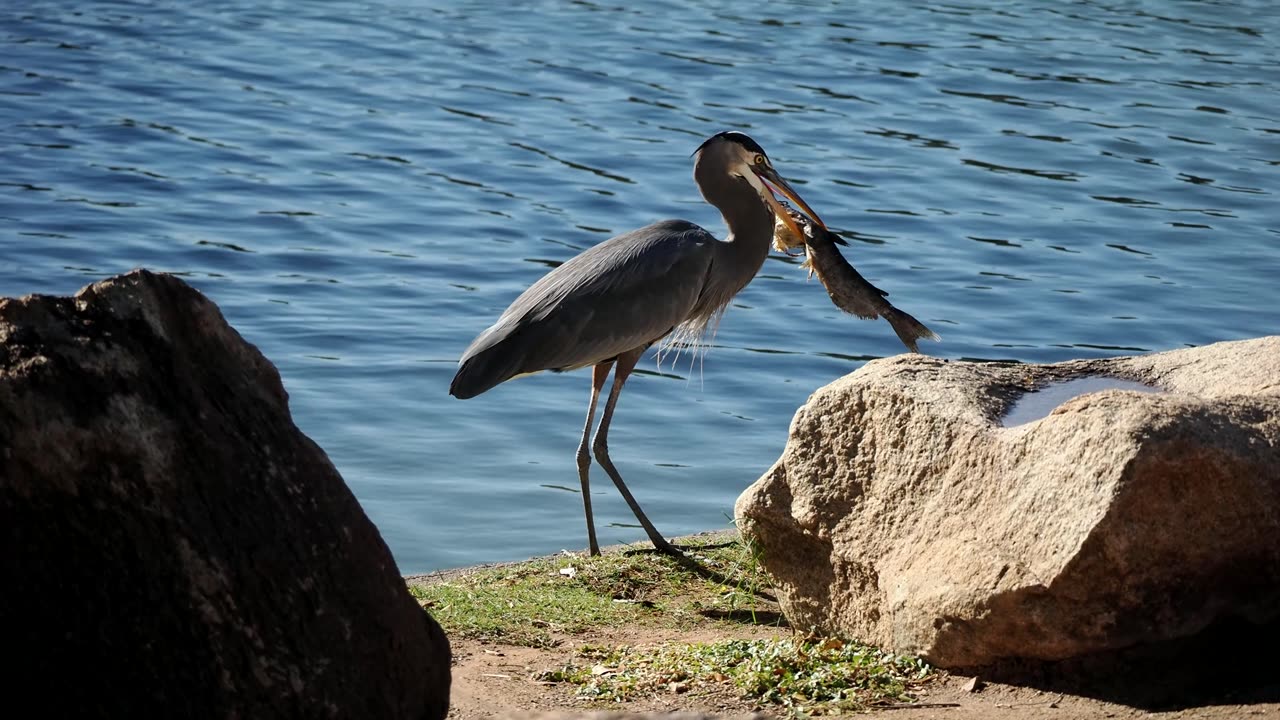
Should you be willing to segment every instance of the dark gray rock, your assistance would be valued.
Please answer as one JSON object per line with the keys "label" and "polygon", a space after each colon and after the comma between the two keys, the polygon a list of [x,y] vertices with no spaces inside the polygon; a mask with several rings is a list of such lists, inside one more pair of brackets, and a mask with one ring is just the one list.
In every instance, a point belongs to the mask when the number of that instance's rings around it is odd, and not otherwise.
{"label": "dark gray rock", "polygon": [[294,427],[286,394],[274,367],[225,322],[215,305],[176,277],[137,271],[87,286],[73,298],[39,297],[0,300],[0,575],[0,624],[4,637],[6,706],[40,708],[40,717],[325,718],[443,718],[447,711],[450,676],[449,644],[437,623],[410,597],[389,550],[323,451]]}

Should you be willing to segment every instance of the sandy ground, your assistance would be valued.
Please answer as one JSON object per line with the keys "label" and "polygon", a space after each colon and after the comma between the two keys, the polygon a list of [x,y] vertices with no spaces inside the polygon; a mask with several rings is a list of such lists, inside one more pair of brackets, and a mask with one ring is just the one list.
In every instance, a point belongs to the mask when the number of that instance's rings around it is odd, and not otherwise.
{"label": "sandy ground", "polygon": [[[465,640],[455,641],[451,711],[448,718],[456,720],[503,717],[523,717],[566,712],[578,714],[683,713],[728,717],[788,718],[786,709],[776,706],[762,707],[740,697],[729,683],[687,689],[616,706],[577,698],[573,685],[541,682],[534,678],[539,671],[559,667],[574,660],[574,649],[584,644],[644,645],[677,642],[701,642],[734,637],[765,637],[790,633],[785,629],[745,626],[726,632],[692,631],[685,633],[647,628],[616,628],[565,638],[561,646],[546,650],[488,644]],[[1190,707],[1150,710],[1098,699],[996,683],[980,683],[976,691],[970,690],[972,677],[943,676],[923,693],[918,707],[872,710],[872,714],[885,713],[886,720],[1015,720],[1160,717],[1170,720],[1230,720],[1255,717],[1280,717],[1280,698],[1273,692],[1255,692],[1251,698],[1225,698]]]}
{"label": "sandy ground", "polygon": [[[538,680],[540,672],[583,662],[575,653],[581,646],[648,646],[675,643],[706,642],[736,638],[787,637],[790,629],[746,624],[722,623],[685,630],[639,626],[603,627],[568,636],[557,636],[555,647],[541,649],[451,638],[454,658],[450,719],[457,720],[503,717],[537,717],[567,714],[617,717],[637,713],[675,714],[694,716],[777,718],[793,716],[781,706],[761,706],[745,698],[728,682],[697,685],[617,705],[576,697],[576,685]],[[870,710],[891,720],[1015,720],[1158,717],[1164,720],[1231,720],[1258,717],[1280,717],[1280,664],[1270,652],[1272,637],[1258,637],[1225,653],[1204,659],[1215,667],[1241,666],[1256,669],[1245,689],[1213,686],[1198,699],[1171,706],[1144,706],[1116,700],[1116,695],[1130,696],[1134,688],[1121,685],[1120,693],[1087,695],[992,682],[942,673],[919,695],[917,706]],[[471,569],[462,569],[407,579],[412,583],[439,582]],[[1166,685],[1182,681],[1157,674]]]}

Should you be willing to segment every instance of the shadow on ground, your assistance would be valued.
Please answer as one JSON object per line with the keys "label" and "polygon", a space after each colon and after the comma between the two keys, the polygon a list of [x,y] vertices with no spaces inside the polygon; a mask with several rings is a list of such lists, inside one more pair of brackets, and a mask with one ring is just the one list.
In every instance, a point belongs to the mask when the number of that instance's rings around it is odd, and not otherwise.
{"label": "shadow on ground", "polygon": [[720,610],[714,609],[704,609],[697,612],[702,616],[714,619],[725,620],[744,624],[780,627],[790,627],[785,618],[780,612],[767,610],[747,609]]}
{"label": "shadow on ground", "polygon": [[1280,640],[1280,620],[1261,625],[1238,619],[1220,622],[1192,637],[1136,648],[1054,662],[1014,660],[987,667],[960,671],[987,680],[1032,687],[1045,691],[1083,696],[1152,711],[1166,711],[1221,704],[1280,703],[1280,681],[1275,672],[1276,663],[1273,649]]}

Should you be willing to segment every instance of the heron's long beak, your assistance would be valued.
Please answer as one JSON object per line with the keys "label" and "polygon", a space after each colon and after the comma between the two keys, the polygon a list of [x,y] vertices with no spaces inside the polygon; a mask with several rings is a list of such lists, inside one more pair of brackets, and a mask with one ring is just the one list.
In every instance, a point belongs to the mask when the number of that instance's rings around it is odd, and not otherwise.
{"label": "heron's long beak", "polygon": [[[817,215],[788,183],[770,167],[765,167],[760,169],[752,168],[767,186],[783,195],[814,222],[823,229],[827,229],[825,225]],[[805,235],[803,231],[777,199],[769,193],[764,199],[770,206],[777,217],[781,219],[796,236],[802,239]]]}

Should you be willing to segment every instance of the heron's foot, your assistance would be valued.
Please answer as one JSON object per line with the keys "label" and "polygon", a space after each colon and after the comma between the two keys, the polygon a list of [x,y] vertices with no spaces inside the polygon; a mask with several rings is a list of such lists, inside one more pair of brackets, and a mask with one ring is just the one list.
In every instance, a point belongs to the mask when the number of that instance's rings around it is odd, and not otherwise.
{"label": "heron's foot", "polygon": [[653,548],[638,548],[626,550],[624,554],[640,554],[657,553],[679,558],[685,557],[683,549],[666,541],[665,539],[659,538],[658,541],[650,540],[653,545]]}
{"label": "heron's foot", "polygon": [[684,553],[683,550],[672,544],[664,540],[660,543],[654,543],[656,552],[657,551],[673,557],[683,557]]}

